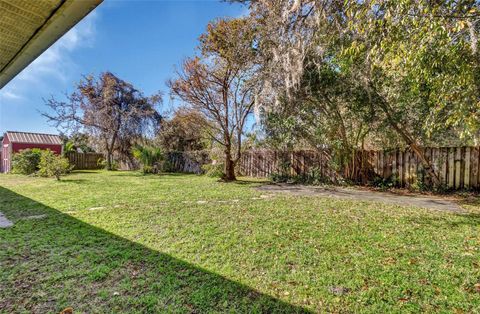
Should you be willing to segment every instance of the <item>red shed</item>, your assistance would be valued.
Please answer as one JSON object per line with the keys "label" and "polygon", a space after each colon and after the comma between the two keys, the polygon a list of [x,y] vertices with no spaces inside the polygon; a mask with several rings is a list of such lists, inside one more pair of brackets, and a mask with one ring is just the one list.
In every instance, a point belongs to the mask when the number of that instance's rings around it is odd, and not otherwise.
{"label": "red shed", "polygon": [[7,131],[4,135],[2,143],[1,158],[0,168],[1,172],[9,172],[11,169],[11,159],[13,154],[25,149],[30,148],[48,149],[57,154],[62,154],[62,140],[58,135],[50,134],[32,133],[11,131]]}

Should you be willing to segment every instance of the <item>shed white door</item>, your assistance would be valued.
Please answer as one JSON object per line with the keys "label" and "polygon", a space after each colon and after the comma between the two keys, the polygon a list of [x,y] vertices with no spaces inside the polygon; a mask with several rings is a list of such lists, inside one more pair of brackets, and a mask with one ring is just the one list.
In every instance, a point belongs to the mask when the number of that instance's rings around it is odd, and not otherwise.
{"label": "shed white door", "polygon": [[9,156],[8,158],[9,150],[9,145],[8,144],[4,144],[3,146],[2,155],[2,171],[6,173],[7,172],[10,170],[9,167]]}

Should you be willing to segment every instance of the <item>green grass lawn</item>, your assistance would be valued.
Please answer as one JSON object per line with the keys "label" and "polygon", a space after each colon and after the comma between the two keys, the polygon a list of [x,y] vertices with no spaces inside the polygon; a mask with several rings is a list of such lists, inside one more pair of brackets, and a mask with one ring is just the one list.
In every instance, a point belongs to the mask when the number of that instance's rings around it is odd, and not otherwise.
{"label": "green grass lawn", "polygon": [[[403,312],[480,312],[480,205],[464,205],[470,213],[462,215],[389,205],[324,198],[263,195],[253,187],[261,183],[250,181],[226,184],[210,178],[192,175],[143,176],[132,172],[77,172],[58,182],[50,179],[0,175],[0,211],[15,223],[14,227],[0,230],[0,313],[55,313],[71,305],[76,313],[163,312],[193,313],[216,312],[268,313],[275,312],[368,312],[372,313]],[[48,215],[42,219],[27,219],[33,215]]]}

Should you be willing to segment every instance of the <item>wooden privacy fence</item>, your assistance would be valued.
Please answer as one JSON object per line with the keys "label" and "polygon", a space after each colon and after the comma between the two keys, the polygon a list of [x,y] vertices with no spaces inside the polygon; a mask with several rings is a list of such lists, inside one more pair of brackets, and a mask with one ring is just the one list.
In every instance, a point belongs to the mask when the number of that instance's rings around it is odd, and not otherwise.
{"label": "wooden privacy fence", "polygon": [[[408,187],[419,183],[430,185],[431,181],[415,153],[409,149],[403,150],[397,149],[384,151],[357,151],[348,166],[343,169],[338,169],[328,150],[319,151],[307,150],[289,151],[253,150],[244,152],[238,166],[242,175],[254,177],[267,177],[273,174],[280,174],[306,176],[314,174],[335,182],[340,178],[347,177],[353,181],[366,183],[366,180],[383,179],[390,181],[397,186]],[[435,172],[444,186],[455,189],[480,189],[480,147],[444,147],[434,148],[428,147],[423,149],[426,159],[430,161]],[[196,152],[173,152],[167,153],[166,160],[167,171],[179,172],[202,173],[202,165],[211,162],[206,151]],[[98,160],[104,158],[103,154],[70,152],[65,154],[76,170],[91,169],[99,169]]]}
{"label": "wooden privacy fence", "polygon": [[302,150],[292,151],[255,150],[244,152],[240,160],[239,169],[242,175],[254,177],[267,177],[273,174],[298,175],[306,175],[315,169],[322,177],[333,177],[334,173],[333,168],[325,151]]}
{"label": "wooden privacy fence", "polygon": [[71,152],[65,153],[65,157],[69,160],[70,164],[74,166],[74,170],[84,170],[101,169],[102,166],[98,164],[98,160],[104,158],[104,155],[99,153],[85,153]]}
{"label": "wooden privacy fence", "polygon": [[[309,175],[313,170],[322,177],[332,179],[336,178],[341,171],[336,171],[328,151],[315,151],[303,150],[288,152],[284,152],[265,150],[246,151],[242,156],[239,167],[240,171],[243,175],[255,177],[267,177],[274,173],[285,173],[291,175]],[[368,170],[374,177],[391,180],[396,186],[408,187],[416,183],[430,184],[431,180],[426,174],[420,161],[414,152],[408,149],[404,150],[397,149],[388,151],[357,151],[355,160],[357,164],[351,166]],[[480,189],[480,152],[479,147],[444,147],[434,148],[428,147],[423,149],[426,157],[431,163],[435,172],[445,187],[458,189],[465,188]],[[366,172],[356,172],[353,181],[364,182],[364,178],[359,177]]]}

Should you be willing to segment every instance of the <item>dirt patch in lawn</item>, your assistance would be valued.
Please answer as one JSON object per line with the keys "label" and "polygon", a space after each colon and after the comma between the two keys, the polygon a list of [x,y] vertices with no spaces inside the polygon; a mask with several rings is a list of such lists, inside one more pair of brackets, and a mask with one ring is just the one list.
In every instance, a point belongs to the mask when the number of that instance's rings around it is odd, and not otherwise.
{"label": "dirt patch in lawn", "polygon": [[443,198],[431,196],[405,195],[400,195],[389,192],[385,192],[339,187],[322,187],[285,184],[274,184],[257,187],[260,191],[275,193],[282,193],[294,195],[317,196],[364,201],[368,201],[407,206],[412,206],[436,210],[461,213],[465,211],[461,207],[454,202]]}

